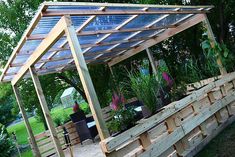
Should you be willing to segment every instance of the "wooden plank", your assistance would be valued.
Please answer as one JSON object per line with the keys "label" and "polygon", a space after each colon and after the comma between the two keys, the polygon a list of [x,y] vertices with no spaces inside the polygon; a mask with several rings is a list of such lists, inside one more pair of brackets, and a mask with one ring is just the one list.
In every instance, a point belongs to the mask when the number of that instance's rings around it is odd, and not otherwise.
{"label": "wooden plank", "polygon": [[29,68],[29,69],[33,82],[41,107],[49,130],[53,141],[58,155],[60,157],[64,157],[64,154],[62,149],[60,145],[59,139],[57,135],[57,133],[54,127],[53,121],[50,115],[50,111],[49,111],[47,103],[44,95],[43,92],[39,79],[36,73],[35,74],[35,69],[32,67]]}
{"label": "wooden plank", "polygon": [[228,126],[234,122],[235,120],[235,116],[232,117],[228,119],[229,120],[219,126],[214,130],[213,130],[212,134],[204,138],[202,142],[193,148],[192,148],[186,152],[184,154],[185,157],[191,157],[196,155],[201,150],[215,137],[223,130]]}
{"label": "wooden plank", "polygon": [[[204,121],[210,117],[212,115],[227,105],[231,102],[235,100],[235,92],[232,92],[234,93],[228,96],[227,96],[220,101],[212,105],[211,106],[210,108],[206,109],[202,112],[196,116],[195,116],[189,121],[185,121],[181,126],[176,128],[173,132],[163,139],[157,141],[153,144],[144,152],[139,156],[144,157],[150,156],[152,155],[157,156],[161,154],[168,149],[171,145],[175,143],[181,139]],[[164,144],[164,145],[162,144],[163,142]]]}
{"label": "wooden plank", "polygon": [[103,3],[85,2],[59,2],[61,3],[55,2],[44,2],[43,4],[46,6],[78,6],[95,6],[100,7],[104,6],[109,7],[141,7],[145,7],[162,8],[190,8],[188,9],[197,8],[212,8],[215,6],[211,5],[196,5],[198,6],[192,5],[194,6],[186,5],[165,5],[147,4],[140,4],[122,3]]}
{"label": "wooden plank", "polygon": [[10,66],[10,65],[16,56],[19,51],[23,46],[26,41],[27,37],[31,34],[33,30],[36,26],[39,21],[40,21],[41,17],[41,10],[42,10],[46,7],[43,3],[39,9],[30,23],[26,31],[25,31],[17,45],[13,51],[9,59],[8,60],[7,64],[6,64],[0,77],[0,82],[4,80],[3,79],[4,75]]}
{"label": "wooden plank", "polygon": [[200,125],[200,127],[204,136],[208,136],[208,135],[212,134],[213,131],[218,127],[218,123],[214,115],[212,116],[205,121]]}
{"label": "wooden plank", "polygon": [[215,116],[218,122],[220,123],[224,123],[229,117],[229,115],[226,107],[224,108],[223,108],[215,114]]}
{"label": "wooden plank", "polygon": [[197,113],[204,109],[205,108],[210,106],[211,104],[209,99],[207,96],[202,99],[198,101],[195,101],[192,105],[195,112],[196,113]]}
{"label": "wooden plank", "polygon": [[194,111],[191,105],[190,105],[186,107],[174,115],[175,117],[174,119],[176,126],[180,126],[184,121],[188,120],[192,117],[194,116]]}
{"label": "wooden plank", "polygon": [[15,85],[12,86],[19,108],[21,112],[22,116],[23,117],[27,132],[30,138],[31,146],[32,149],[35,156],[37,157],[41,157],[36,141],[31,127],[29,121],[27,117],[26,112],[23,106],[23,102],[21,97],[20,94],[18,87]]}
{"label": "wooden plank", "polygon": [[150,137],[148,132],[144,132],[146,133],[141,134],[139,139],[141,144],[143,148],[143,150],[146,150],[151,144],[151,142]]}
{"label": "wooden plank", "polygon": [[155,127],[148,131],[151,141],[159,140],[157,139],[160,138],[166,134],[168,134],[167,127],[165,122],[164,122],[162,123],[161,123]]}
{"label": "wooden plank", "polygon": [[183,144],[185,150],[189,149],[196,146],[197,145],[202,141],[203,137],[201,130],[197,127],[198,128],[196,128],[189,133],[185,136],[183,136],[185,137],[181,139],[183,140],[181,140]]}
{"label": "wooden plank", "polygon": [[125,55],[120,56],[113,59],[109,62],[109,66],[113,66],[113,65],[118,63],[140,52],[146,49],[147,48],[152,46],[158,43],[167,39],[172,36],[185,30],[199,23],[205,19],[205,16],[201,15],[195,15],[194,17],[189,20],[188,20],[185,22],[184,22],[175,28],[172,28],[168,29],[162,33],[161,32],[161,36],[157,37],[156,39],[152,39],[148,40],[136,48],[130,50],[125,53]]}
{"label": "wooden plank", "polygon": [[171,147],[162,154],[158,157],[178,157],[177,153],[173,146]]}
{"label": "wooden plank", "polygon": [[12,83],[14,85],[16,84],[19,79],[21,79],[31,66],[37,62],[56,42],[59,38],[63,36],[64,32],[64,17],[62,17],[55,26],[50,32],[46,38],[41,42],[34,52],[27,61],[25,65],[22,67],[21,68],[16,76],[13,78]]}
{"label": "wooden plank", "polygon": [[153,72],[156,76],[157,72],[157,66],[156,66],[154,58],[152,53],[149,49],[148,47],[146,50],[149,60],[151,64],[152,70],[153,68]]}
{"label": "wooden plank", "polygon": [[99,15],[148,15],[165,14],[204,14],[209,12],[210,11],[204,10],[176,10],[178,11],[170,10],[132,10],[106,10],[102,11],[94,10],[82,10],[84,11],[78,10],[65,10],[55,11],[49,10],[51,11],[46,11],[42,13],[43,18],[44,17],[59,16],[69,15],[72,16],[82,16]]}
{"label": "wooden plank", "polygon": [[[214,47],[217,43],[211,27],[210,24],[210,23],[206,15],[203,16],[205,16],[204,25],[207,30],[208,37],[210,41],[211,46]],[[221,75],[227,74],[227,72],[225,68],[222,63],[221,57],[220,54],[217,58],[217,63],[219,67]],[[216,53],[220,53],[218,52],[217,52]],[[216,55],[218,54],[214,54]]]}
{"label": "wooden plank", "polygon": [[105,125],[104,119],[103,119],[100,105],[91,79],[90,76],[84,57],[81,52],[82,52],[80,45],[78,41],[74,27],[73,28],[71,20],[69,16],[66,17],[66,22],[67,26],[65,29],[65,30],[67,37],[68,42],[71,49],[72,54],[74,58],[75,64],[77,68],[83,87],[92,113],[95,121],[96,122],[96,126],[98,130],[100,137],[102,140],[108,137],[109,135],[109,133],[107,128]]}
{"label": "wooden plank", "polygon": [[230,103],[227,107],[228,111],[228,112],[230,116],[235,115],[235,102]]}
{"label": "wooden plank", "polygon": [[127,154],[136,154],[136,152],[139,152],[139,148],[138,150],[139,147],[142,153],[142,151],[141,144],[139,140],[137,139],[133,141],[124,146],[119,149],[115,151],[110,154],[107,154],[107,157],[113,157],[130,156],[132,156]]}
{"label": "wooden plank", "polygon": [[209,92],[208,95],[208,96],[210,100],[210,102],[214,103],[215,101],[221,99],[223,96],[221,92],[220,87],[218,90]]}

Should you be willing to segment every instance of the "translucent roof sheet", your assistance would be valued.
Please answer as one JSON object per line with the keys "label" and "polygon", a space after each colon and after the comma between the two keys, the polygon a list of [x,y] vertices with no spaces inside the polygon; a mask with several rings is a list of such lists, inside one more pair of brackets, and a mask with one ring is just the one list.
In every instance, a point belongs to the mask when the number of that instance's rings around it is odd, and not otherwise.
{"label": "translucent roof sheet", "polygon": [[[87,63],[88,64],[99,64],[106,63],[116,57],[124,54],[129,50],[137,47],[149,40],[158,37],[167,30],[177,27],[177,26],[198,14],[204,14],[213,7],[211,6],[172,6],[150,5],[126,4],[90,3],[68,2],[48,2],[43,4],[29,26],[9,60],[1,77],[2,82],[11,81],[14,77],[28,60],[35,50],[60,19],[64,15],[70,15],[74,26],[77,32],[77,36]],[[41,57],[35,65],[36,70],[39,75],[62,71],[71,68],[75,68],[71,52],[67,43],[67,38],[63,36]],[[24,77],[28,77],[27,73]]]}

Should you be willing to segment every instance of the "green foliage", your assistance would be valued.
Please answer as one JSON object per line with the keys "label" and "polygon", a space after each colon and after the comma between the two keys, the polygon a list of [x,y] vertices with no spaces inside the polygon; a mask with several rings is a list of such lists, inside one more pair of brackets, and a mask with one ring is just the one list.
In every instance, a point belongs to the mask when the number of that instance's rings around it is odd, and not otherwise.
{"label": "green foliage", "polygon": [[79,107],[83,110],[85,114],[90,114],[91,112],[91,111],[88,104],[85,102],[81,104],[79,104]]}
{"label": "green foliage", "polygon": [[185,96],[187,91],[187,87],[185,82],[177,82],[177,84],[174,84],[170,92],[171,103],[172,102],[177,101],[181,99]]}
{"label": "green foliage", "polygon": [[112,119],[107,125],[109,129],[112,133],[114,133],[128,129],[134,125],[136,121],[134,117],[135,117],[135,112],[133,108],[124,108],[126,107],[122,106],[123,105],[119,106],[118,110],[112,110],[111,113]]}
{"label": "green foliage", "polygon": [[4,125],[0,124],[0,147],[1,157],[7,157],[11,156],[12,151],[14,150],[14,146],[12,142],[12,141],[7,133]]}
{"label": "green foliage", "polygon": [[16,105],[15,99],[14,98],[12,94],[13,91],[12,90],[10,84],[0,84],[0,116],[0,123],[4,124],[5,125],[9,124],[15,118],[18,113],[17,113],[13,111],[17,111],[15,107]]}
{"label": "green foliage", "polygon": [[51,110],[51,115],[53,120],[56,125],[56,126],[60,126],[60,125],[64,124],[70,120],[70,116],[69,115],[73,113],[72,108],[68,108],[64,109],[63,107],[59,106],[60,107],[56,107]]}
{"label": "green foliage", "polygon": [[130,84],[132,91],[133,92],[134,92],[139,100],[142,101],[145,106],[153,113],[158,109],[161,107],[158,96],[160,86],[157,81],[155,77],[155,76],[140,74],[142,73],[129,73]]}
{"label": "green foliage", "polygon": [[112,92],[112,91],[109,90],[115,90],[114,87],[115,85],[113,81],[112,80],[111,74],[109,69],[107,65],[98,65],[94,66],[89,66],[89,71],[91,75],[92,80],[94,83],[94,85],[99,101],[102,108],[108,106],[111,100],[109,99],[111,98],[110,96]]}

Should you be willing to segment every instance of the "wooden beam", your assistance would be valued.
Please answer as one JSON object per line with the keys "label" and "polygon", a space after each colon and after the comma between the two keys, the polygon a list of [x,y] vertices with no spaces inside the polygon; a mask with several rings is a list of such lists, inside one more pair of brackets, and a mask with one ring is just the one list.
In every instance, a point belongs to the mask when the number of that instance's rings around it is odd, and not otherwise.
{"label": "wooden beam", "polygon": [[[92,17],[91,15],[91,17],[87,19],[88,20],[84,22],[76,31],[77,32],[81,32],[87,25],[93,21],[96,17],[94,14]],[[60,46],[60,48],[62,48],[66,46],[68,42],[66,39]],[[55,51],[47,58],[50,59],[55,55],[56,55],[58,51]],[[45,62],[43,63],[38,67],[41,68],[47,63]],[[102,7],[98,9],[101,11],[103,11],[105,8],[106,7]]]}
{"label": "wooden beam", "polygon": [[172,28],[168,29],[162,33],[161,34],[160,36],[154,39],[151,39],[146,41],[136,48],[130,50],[124,53],[126,54],[119,56],[113,59],[109,62],[109,66],[112,66],[134,55],[144,50],[149,47],[150,47],[167,39],[170,37],[174,36],[174,35],[183,31],[201,22],[205,19],[205,16],[200,14],[201,15],[196,15],[189,19],[188,21],[184,22],[175,28]]}
{"label": "wooden beam", "polygon": [[36,26],[39,21],[40,21],[41,17],[41,11],[47,6],[43,5],[42,5],[34,17],[29,25],[28,29],[26,30],[18,43],[18,44],[13,51],[9,59],[8,60],[7,64],[5,65],[4,69],[0,78],[0,83],[3,79],[4,75],[8,69],[9,67],[9,66],[16,56],[19,51],[23,46],[26,41],[28,36],[32,33],[33,30]]}
{"label": "wooden beam", "polygon": [[23,103],[18,87],[15,85],[12,86],[16,99],[17,102],[22,115],[22,117],[23,117],[27,132],[30,138],[31,144],[32,142],[32,148],[33,146],[32,150],[34,154],[34,156],[39,157],[41,157],[39,149],[37,145],[37,143],[34,136],[33,132],[28,119],[26,112],[23,106]]}
{"label": "wooden beam", "polygon": [[99,133],[100,137],[102,140],[108,137],[109,137],[109,133],[104,121],[100,105],[89,73],[84,57],[82,54],[82,51],[80,47],[74,27],[72,24],[71,18],[68,15],[66,18],[67,27],[65,29],[65,34],[66,32],[68,42],[71,49],[72,54],[74,58],[75,64],[77,68],[83,87],[91,110]]}
{"label": "wooden beam", "polygon": [[47,37],[42,41],[33,53],[29,58],[26,63],[19,71],[17,75],[13,78],[12,83],[14,85],[16,84],[19,79],[21,79],[31,66],[37,62],[56,42],[59,38],[63,36],[64,32],[64,24],[65,22],[64,17],[62,17],[55,26],[50,32]]}
{"label": "wooden beam", "polygon": [[81,16],[98,15],[146,15],[163,14],[204,14],[210,12],[206,10],[201,11],[197,10],[180,10],[176,11],[172,10],[135,10],[107,10],[103,11],[93,10],[66,10],[54,11],[50,10],[52,11],[46,11],[42,13],[42,15],[43,17],[58,16],[70,15],[71,16]]}
{"label": "wooden beam", "polygon": [[[162,29],[173,28],[177,27],[177,25],[170,25],[166,26],[153,26],[149,27],[151,26],[140,28],[133,28],[125,29],[117,30],[119,29],[106,30],[102,30],[86,31],[78,32],[77,34],[78,36],[82,36],[97,35],[102,34],[119,33],[134,32],[141,31],[158,30]],[[35,34],[30,36],[29,35],[28,40],[41,40],[45,38],[46,36],[47,38],[47,34]]]}
{"label": "wooden beam", "polygon": [[42,109],[46,122],[51,135],[51,137],[54,143],[56,151],[57,151],[57,155],[60,157],[64,157],[64,154],[58,138],[57,133],[54,126],[53,121],[50,115],[50,111],[49,111],[48,107],[43,91],[38,77],[36,73],[34,68],[32,67],[29,68],[29,69],[31,77],[32,77],[33,83],[34,84],[37,95]]}
{"label": "wooden beam", "polygon": [[[132,15],[132,16],[118,26],[113,30],[120,30],[126,25],[138,17],[138,15]],[[106,39],[113,34],[111,33],[104,35],[103,37],[96,42],[98,44],[105,40]],[[92,47],[90,47],[86,49],[84,53],[90,50]],[[148,9],[149,8],[143,8],[142,10],[144,11]]]}
{"label": "wooden beam", "polygon": [[165,5],[147,4],[140,4],[122,3],[102,3],[84,2],[52,2],[44,2],[43,4],[46,6],[95,6],[100,7],[104,6],[109,7],[141,7],[145,7],[162,8],[178,8],[176,7],[183,8],[190,8],[188,9],[197,8],[212,8],[215,6],[211,5],[199,5],[195,6],[185,5]]}
{"label": "wooden beam", "polygon": [[[217,43],[217,42],[214,35],[209,21],[206,15],[203,16],[205,16],[205,20],[204,21],[203,20],[204,26],[207,30],[208,37],[210,41],[211,47],[214,48]],[[222,56],[218,55],[217,60],[216,60],[219,67],[219,68],[221,75],[223,75],[227,74],[227,72],[225,68],[222,63],[221,57]],[[217,51],[216,53],[218,53]]]}
{"label": "wooden beam", "polygon": [[[168,14],[164,15],[156,19],[152,22],[144,26],[146,27],[143,28],[149,28],[153,26],[155,24],[169,16],[171,14]],[[133,33],[124,40],[129,40],[135,36],[141,33],[142,32],[144,31],[138,31],[134,33]],[[111,50],[120,45],[120,43],[119,43],[115,45],[110,49],[108,50]],[[173,10],[175,10],[176,11],[180,9],[178,8],[177,8]]]}
{"label": "wooden beam", "polygon": [[[85,44],[81,45],[81,48],[95,47],[100,46],[105,46],[112,45],[120,43],[125,43],[139,41],[143,40],[147,40],[153,38],[152,36],[150,37],[144,37],[140,38],[128,39],[130,40],[126,39],[114,41],[103,42],[99,43],[91,44]],[[49,52],[58,51],[58,52],[67,50],[71,50],[68,48],[53,48],[48,51]],[[29,51],[26,53],[20,52],[22,53],[17,55],[19,56],[23,55],[26,56],[30,56],[33,52],[33,50]],[[15,64],[11,64],[10,66],[14,65]],[[85,54],[87,54],[86,52]]]}
{"label": "wooden beam", "polygon": [[149,48],[147,48],[146,51],[150,62],[153,70],[153,72],[156,76],[157,74],[157,69],[154,58],[151,51],[150,52]]}

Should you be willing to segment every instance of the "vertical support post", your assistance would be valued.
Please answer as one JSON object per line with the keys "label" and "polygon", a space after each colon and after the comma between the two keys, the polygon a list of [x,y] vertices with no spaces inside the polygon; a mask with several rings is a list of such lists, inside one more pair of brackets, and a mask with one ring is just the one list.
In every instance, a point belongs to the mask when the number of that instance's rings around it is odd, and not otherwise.
{"label": "vertical support post", "polygon": [[51,117],[50,114],[46,100],[40,83],[38,76],[35,71],[34,67],[30,67],[29,69],[33,82],[39,100],[43,113],[46,120],[49,131],[50,131],[51,137],[54,143],[55,147],[56,150],[59,157],[64,157],[64,154],[58,138],[57,133],[56,131]]}
{"label": "vertical support post", "polygon": [[78,40],[77,37],[74,26],[72,26],[72,24],[70,16],[66,16],[67,28],[65,28],[65,32],[72,54],[78,72],[88,101],[92,114],[96,123],[96,126],[98,130],[101,140],[105,139],[105,138],[109,137],[109,133],[107,128],[105,124],[104,118],[103,118],[101,109],[95,90],[89,73],[83,54]]}
{"label": "vertical support post", "polygon": [[[217,43],[211,27],[211,26],[207,17],[205,13],[204,17],[205,15],[205,20],[203,21],[204,25],[204,26],[207,30],[208,37],[210,41],[211,47],[214,48],[216,44]],[[227,72],[225,68],[223,67],[222,62],[220,54],[217,58],[217,63],[219,67],[221,75],[223,75],[227,74]]]}
{"label": "vertical support post", "polygon": [[33,132],[28,119],[26,113],[26,112],[23,106],[23,102],[21,97],[20,94],[19,90],[17,86],[18,85],[13,85],[13,87],[12,85],[13,89],[18,105],[23,117],[27,132],[30,138],[33,148],[32,147],[35,156],[37,157],[41,157],[40,152],[35,139]]}
{"label": "vertical support post", "polygon": [[157,68],[155,63],[154,58],[151,51],[150,52],[149,48],[147,48],[146,51],[151,64],[153,71],[154,74],[157,74]]}

